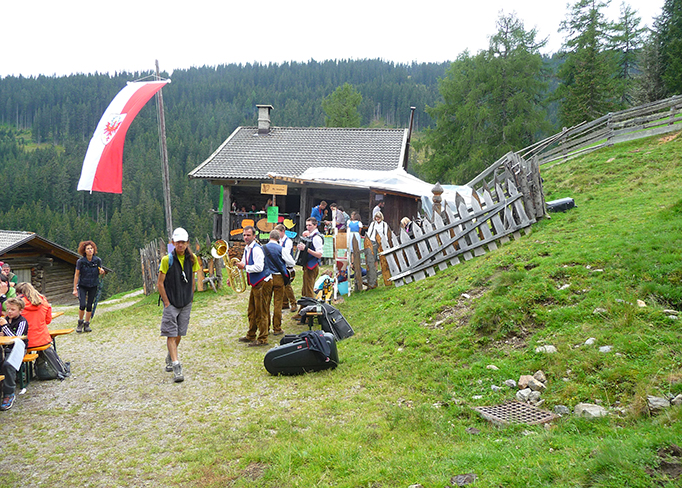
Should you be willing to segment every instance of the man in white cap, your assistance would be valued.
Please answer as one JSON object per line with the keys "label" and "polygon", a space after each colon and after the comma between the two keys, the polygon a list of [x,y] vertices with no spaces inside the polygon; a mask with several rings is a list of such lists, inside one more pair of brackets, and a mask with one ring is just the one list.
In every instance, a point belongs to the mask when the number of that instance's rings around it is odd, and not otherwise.
{"label": "man in white cap", "polygon": [[176,228],[172,236],[172,243],[175,249],[172,253],[163,257],[160,266],[157,284],[160,297],[164,304],[161,326],[161,335],[167,337],[167,344],[168,354],[166,358],[166,371],[174,373],[174,382],[182,382],[184,378],[178,355],[178,346],[182,336],[187,334],[194,292],[194,273],[200,269],[199,259],[193,255],[189,247],[189,239],[187,231],[182,228]]}

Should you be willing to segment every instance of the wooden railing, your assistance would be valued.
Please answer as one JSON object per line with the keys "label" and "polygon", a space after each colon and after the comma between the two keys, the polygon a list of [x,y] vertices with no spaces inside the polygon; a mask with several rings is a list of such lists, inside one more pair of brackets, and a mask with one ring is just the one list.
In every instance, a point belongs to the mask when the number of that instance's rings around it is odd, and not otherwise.
{"label": "wooden railing", "polygon": [[504,184],[496,183],[493,192],[483,189],[479,193],[480,202],[476,197],[471,202],[471,207],[467,206],[463,198],[459,194],[455,203],[456,211],[446,205],[442,215],[435,211],[433,218],[422,220],[421,225],[413,224],[414,237],[410,238],[405,230],[401,228],[400,237],[393,234],[380,236],[383,251],[379,254],[385,258],[388,269],[382,268],[382,274],[397,286],[434,275],[437,269],[442,271],[451,265],[458,265],[461,259],[468,260],[497,249],[498,244],[508,242],[511,237],[520,238],[522,231],[528,233],[531,225],[536,221],[534,217],[529,217],[524,207],[524,195],[518,191],[513,181],[509,179]]}
{"label": "wooden railing", "polygon": [[515,153],[527,160],[536,159],[540,166],[550,163],[563,162],[606,146],[621,142],[682,130],[682,95],[677,95],[667,99],[608,114],[588,123],[583,123],[567,129],[523,149]]}

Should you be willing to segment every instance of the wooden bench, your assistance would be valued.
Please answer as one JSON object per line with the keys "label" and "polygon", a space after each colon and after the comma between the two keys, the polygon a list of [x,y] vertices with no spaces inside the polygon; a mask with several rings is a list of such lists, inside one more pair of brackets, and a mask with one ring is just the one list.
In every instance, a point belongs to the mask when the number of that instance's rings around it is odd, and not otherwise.
{"label": "wooden bench", "polygon": [[56,352],[57,349],[56,346],[56,337],[60,335],[66,335],[71,333],[74,332],[75,328],[70,328],[62,329],[50,330],[49,332],[52,339],[52,344]]}
{"label": "wooden bench", "polygon": [[307,323],[309,330],[312,330],[314,326],[314,322],[315,318],[320,316],[324,314],[321,312],[306,312],[305,316],[307,320]]}
{"label": "wooden bench", "polygon": [[38,357],[38,353],[27,353],[22,360],[22,364],[17,374],[17,377],[19,384],[20,389],[22,389],[30,383],[33,372],[33,364]]}
{"label": "wooden bench", "polygon": [[52,314],[51,318],[53,319],[58,317],[64,315],[64,313],[63,311],[59,311],[57,312],[52,312]]}

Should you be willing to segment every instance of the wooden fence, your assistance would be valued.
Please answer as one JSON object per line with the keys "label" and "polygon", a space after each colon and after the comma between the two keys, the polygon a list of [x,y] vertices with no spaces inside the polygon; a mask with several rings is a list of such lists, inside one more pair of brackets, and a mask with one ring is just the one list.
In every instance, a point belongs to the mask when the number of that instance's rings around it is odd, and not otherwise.
{"label": "wooden fence", "polygon": [[536,159],[540,166],[550,163],[563,162],[598,149],[621,142],[682,130],[682,95],[677,95],[670,98],[617,112],[607,114],[589,123],[583,123],[564,130],[517,152],[520,157],[529,160]]}
{"label": "wooden fence", "polygon": [[[150,242],[143,248],[139,249],[140,254],[143,282],[143,286],[145,295],[149,295],[157,291],[157,284],[158,276],[161,260],[167,253],[167,244],[163,239],[159,238]],[[221,286],[222,276],[223,261],[219,259],[215,259],[211,257],[202,257],[200,252],[201,248],[199,240],[195,238],[194,253],[201,261],[200,269],[196,273],[196,291],[203,291],[209,289],[215,290]],[[234,257],[235,249],[241,252],[239,246],[232,246],[229,251],[230,257]],[[211,242],[207,235],[206,240],[207,246],[211,247]]]}
{"label": "wooden fence", "polygon": [[139,249],[141,261],[141,266],[143,281],[143,286],[145,295],[149,295],[156,291],[156,288],[161,258],[167,254],[167,243],[162,239],[156,239],[149,243],[143,248]]}
{"label": "wooden fence", "polygon": [[457,194],[454,202],[445,202],[442,210],[435,206],[432,218],[412,223],[412,237],[402,228],[399,235],[379,235],[382,274],[385,282],[398,286],[422,279],[448,267],[497,249],[498,245],[508,242],[512,238],[519,239],[522,232],[529,233],[531,225],[545,214],[545,204],[537,162],[527,162],[516,154],[510,153],[480,174],[471,184],[473,191],[470,206],[461,195]]}

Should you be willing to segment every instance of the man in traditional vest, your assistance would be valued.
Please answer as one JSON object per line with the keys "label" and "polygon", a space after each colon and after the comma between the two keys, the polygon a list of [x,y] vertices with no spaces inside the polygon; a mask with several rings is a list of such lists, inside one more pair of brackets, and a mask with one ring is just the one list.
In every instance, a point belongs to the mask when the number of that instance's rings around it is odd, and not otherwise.
{"label": "man in traditional vest", "polygon": [[[266,266],[269,267],[272,273],[272,292],[266,296],[266,309],[268,312],[268,325],[272,324],[273,335],[280,335],[284,333],[282,329],[282,309],[284,289],[285,283],[289,284],[289,275],[287,269],[288,265],[295,266],[295,262],[291,254],[286,252],[278,243],[280,236],[279,231],[275,229],[270,232],[269,238],[269,242],[263,246],[265,257]],[[274,308],[271,322],[270,320],[269,308],[274,296]]]}
{"label": "man in traditional vest", "polygon": [[287,260],[287,271],[290,278],[290,282],[284,286],[283,295],[283,302],[282,309],[290,309],[291,314],[297,312],[297,304],[291,283],[295,276],[294,267],[295,263],[293,251],[293,242],[290,238],[286,236],[286,227],[282,224],[278,224],[275,228],[280,234],[279,244],[283,249],[285,254],[287,253],[291,256],[293,264],[288,264],[291,262]]}
{"label": "man in traditional vest", "polygon": [[249,322],[249,327],[246,336],[239,338],[240,342],[246,343],[251,347],[264,346],[268,344],[269,319],[269,311],[266,307],[266,295],[271,292],[272,284],[271,270],[266,265],[263,249],[256,239],[256,229],[252,226],[246,226],[243,232],[243,238],[246,245],[241,262],[236,264],[238,268],[247,271],[247,281],[251,288],[247,313]]}
{"label": "man in traditional vest", "polygon": [[166,358],[166,372],[174,372],[174,382],[182,382],[184,378],[178,354],[178,347],[182,336],[187,334],[194,291],[194,273],[200,269],[199,259],[189,250],[188,233],[184,228],[176,228],[172,235],[172,243],[175,249],[171,254],[164,256],[161,260],[157,283],[160,298],[164,304],[161,326],[161,335],[167,337],[167,344],[168,354]]}
{"label": "man in traditional vest", "polygon": [[317,226],[318,222],[315,218],[311,217],[306,220],[306,230],[302,235],[311,239],[311,244],[307,249],[305,244],[299,243],[297,247],[301,251],[306,251],[308,254],[308,258],[303,268],[303,282],[301,296],[314,298],[314,284],[317,278],[321,261],[324,242],[322,237],[317,230]]}

